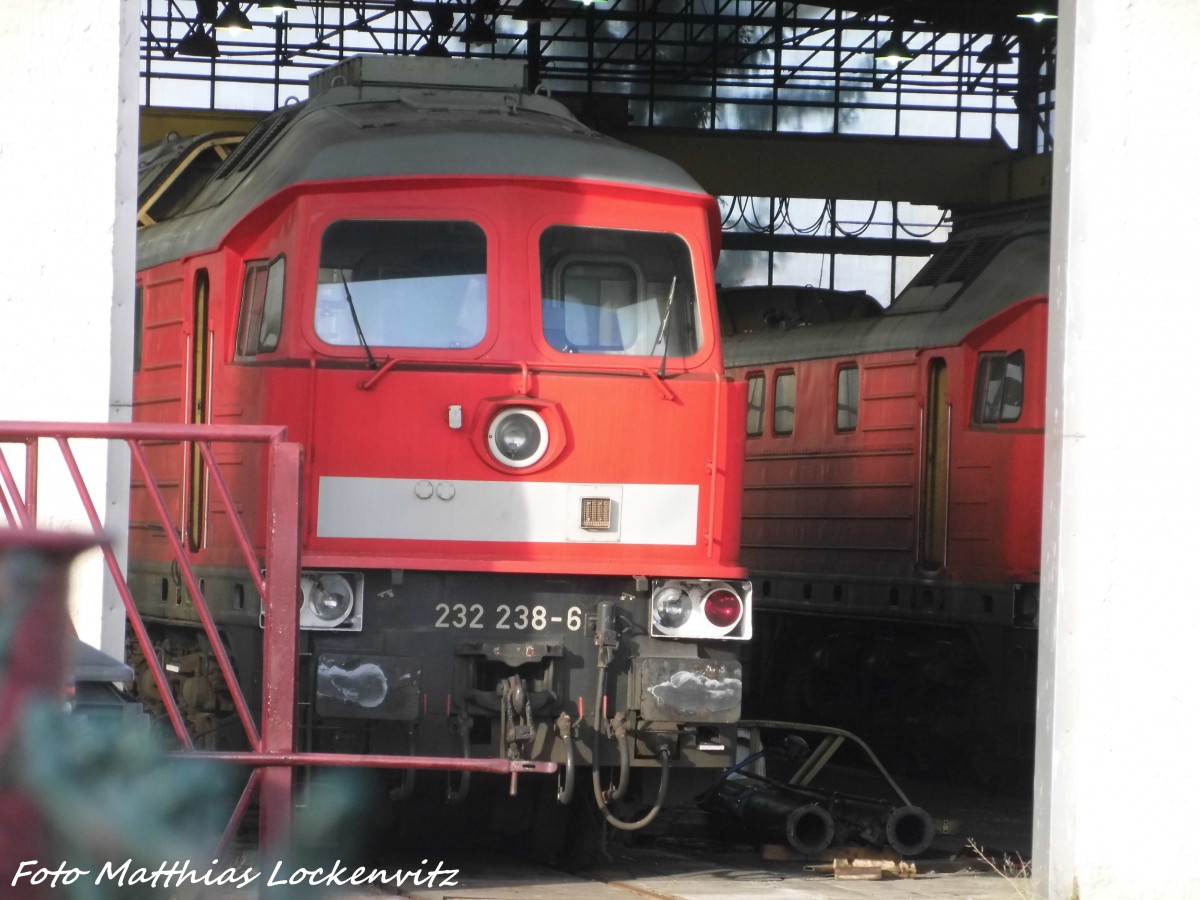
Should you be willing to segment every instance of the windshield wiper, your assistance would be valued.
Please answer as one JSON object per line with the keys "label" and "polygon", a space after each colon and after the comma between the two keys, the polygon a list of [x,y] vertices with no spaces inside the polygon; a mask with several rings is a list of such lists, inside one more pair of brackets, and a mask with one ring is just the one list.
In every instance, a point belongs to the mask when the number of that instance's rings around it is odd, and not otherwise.
{"label": "windshield wiper", "polygon": [[668,352],[668,334],[667,330],[675,296],[677,275],[672,280],[668,298],[654,346],[661,341],[664,346],[662,358],[658,375],[660,379],[665,376]]}
{"label": "windshield wiper", "polygon": [[356,309],[343,269],[339,268],[338,271],[344,290],[345,297],[349,306],[354,326],[360,343],[366,354],[369,368],[377,369],[379,364],[374,357],[365,337],[359,321]]}

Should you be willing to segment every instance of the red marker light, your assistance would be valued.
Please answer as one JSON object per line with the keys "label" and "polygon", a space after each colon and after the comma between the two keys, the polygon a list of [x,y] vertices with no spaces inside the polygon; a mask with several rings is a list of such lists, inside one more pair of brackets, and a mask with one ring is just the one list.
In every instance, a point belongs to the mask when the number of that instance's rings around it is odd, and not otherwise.
{"label": "red marker light", "polygon": [[743,607],[741,599],[731,591],[723,589],[713,590],[704,600],[704,613],[709,622],[719,628],[727,628],[737,623],[743,612]]}

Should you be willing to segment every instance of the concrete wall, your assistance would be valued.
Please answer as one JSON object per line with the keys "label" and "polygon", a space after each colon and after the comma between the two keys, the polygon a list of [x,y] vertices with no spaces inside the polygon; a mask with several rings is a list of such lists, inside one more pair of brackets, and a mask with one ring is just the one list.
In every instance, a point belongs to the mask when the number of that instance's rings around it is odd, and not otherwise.
{"label": "concrete wall", "polygon": [[[5,4],[5,26],[0,33],[0,192],[4,208],[0,262],[0,420],[108,421],[129,419],[137,143],[139,0],[99,3],[90,0],[41,0],[37,3]],[[103,571],[99,553],[92,552],[75,567],[72,594],[73,614],[80,637],[114,655],[123,655],[123,613]],[[80,464],[116,549],[124,555],[129,469],[119,454],[111,458],[103,443],[77,447]],[[48,528],[86,528],[86,517],[55,449],[43,448],[40,520]]]}
{"label": "concrete wall", "polygon": [[1193,0],[1144,0],[1135,4],[1061,0],[1054,186],[1049,383],[1034,860],[1036,898],[1168,899],[1200,897],[1200,868],[1190,854],[1200,798],[1200,768],[1194,763],[1200,711],[1200,603],[1195,564],[1200,552],[1200,472],[1196,451],[1196,345],[1200,329],[1200,297],[1193,268],[1200,243],[1200,185],[1195,158],[1196,123],[1200,121],[1200,58],[1192,45],[1200,35],[1200,5]]}

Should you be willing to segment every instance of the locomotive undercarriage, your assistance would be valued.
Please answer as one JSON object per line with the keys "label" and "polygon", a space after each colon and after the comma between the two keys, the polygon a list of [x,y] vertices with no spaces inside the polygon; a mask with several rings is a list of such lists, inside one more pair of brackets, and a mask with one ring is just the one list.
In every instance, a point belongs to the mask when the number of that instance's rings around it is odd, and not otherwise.
{"label": "locomotive undercarriage", "polygon": [[[736,649],[701,643],[653,638],[647,634],[648,598],[644,579],[600,578],[365,570],[363,576],[361,619],[342,628],[302,629],[299,659],[297,749],[323,752],[554,760],[561,768],[556,790],[560,803],[594,798],[618,821],[636,821],[650,805],[697,794],[733,762],[741,695],[741,671]],[[245,745],[233,706],[186,589],[169,569],[132,572],[130,581],[195,743],[207,749],[242,749]],[[261,634],[258,601],[249,583],[231,572],[201,571],[205,596],[255,716],[261,688]],[[411,797],[421,781],[434,782],[451,806],[482,789],[483,778],[403,772],[390,782],[394,801]],[[139,676],[142,701],[155,704],[153,680]],[[585,771],[597,763],[604,771],[593,791]]]}
{"label": "locomotive undercarriage", "polygon": [[779,716],[848,729],[868,741],[891,767],[914,773],[933,773],[966,779],[1025,784],[1032,776],[1037,644],[1037,585],[980,585],[880,579],[846,579],[773,573],[756,577],[758,630],[751,653],[748,697],[769,698],[747,704],[746,716]]}

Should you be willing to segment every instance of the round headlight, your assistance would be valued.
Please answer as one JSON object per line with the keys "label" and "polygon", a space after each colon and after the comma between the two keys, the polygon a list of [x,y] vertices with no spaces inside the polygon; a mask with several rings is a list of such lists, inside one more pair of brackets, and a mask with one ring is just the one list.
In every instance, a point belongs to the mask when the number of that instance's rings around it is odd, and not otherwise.
{"label": "round headlight", "polygon": [[492,421],[488,431],[488,446],[493,457],[507,466],[514,468],[528,467],[540,460],[547,450],[549,442],[549,433],[545,422],[537,412],[523,408],[510,408],[499,413]]}
{"label": "round headlight", "polygon": [[675,629],[683,625],[691,614],[692,606],[691,599],[687,592],[677,587],[665,587],[654,596],[653,614],[656,622],[662,627],[668,629]]}
{"label": "round headlight", "polygon": [[315,579],[308,594],[308,604],[313,613],[324,622],[338,623],[348,617],[353,610],[354,604],[354,592],[351,584],[344,576],[337,574],[324,574]]}

